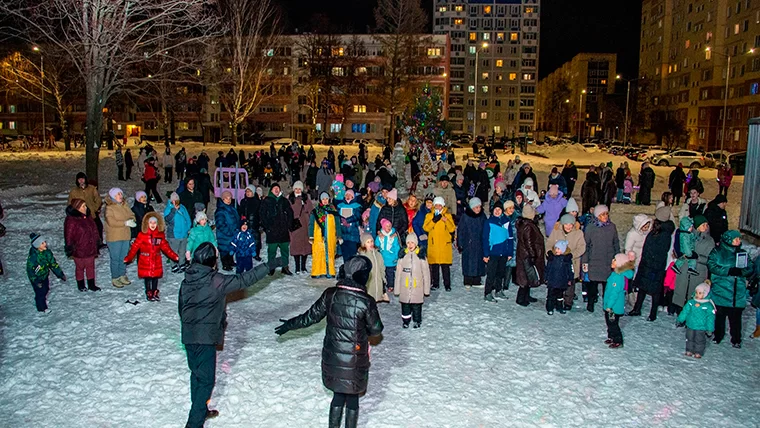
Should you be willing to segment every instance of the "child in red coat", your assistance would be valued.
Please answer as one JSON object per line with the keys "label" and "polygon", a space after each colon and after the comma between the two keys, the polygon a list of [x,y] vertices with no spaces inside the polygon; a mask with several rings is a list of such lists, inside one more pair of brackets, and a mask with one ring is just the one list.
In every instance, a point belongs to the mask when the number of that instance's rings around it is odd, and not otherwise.
{"label": "child in red coat", "polygon": [[165,224],[161,215],[155,212],[150,212],[145,215],[142,222],[142,230],[137,236],[124,260],[125,263],[129,263],[136,257],[139,251],[140,257],[138,261],[138,277],[144,279],[145,283],[146,296],[149,301],[159,301],[158,281],[163,275],[163,268],[162,253],[176,263],[179,258],[171,248],[165,236]]}

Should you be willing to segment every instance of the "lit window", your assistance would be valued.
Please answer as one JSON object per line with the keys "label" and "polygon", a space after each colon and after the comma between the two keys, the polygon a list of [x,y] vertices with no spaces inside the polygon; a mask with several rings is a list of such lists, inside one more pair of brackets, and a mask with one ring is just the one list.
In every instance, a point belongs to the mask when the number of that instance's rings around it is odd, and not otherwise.
{"label": "lit window", "polygon": [[500,41],[504,41],[504,34],[503,32],[499,32],[496,37],[497,41],[502,42]]}
{"label": "lit window", "polygon": [[457,18],[453,20],[454,25],[463,25],[463,19],[461,18]]}
{"label": "lit window", "polygon": [[353,108],[354,113],[366,113],[366,105],[354,105]]}
{"label": "lit window", "polygon": [[534,8],[532,7],[526,7],[525,9],[525,13],[527,14],[534,13]]}
{"label": "lit window", "polygon": [[531,73],[524,73],[522,77],[523,80],[533,80],[533,74]]}
{"label": "lit window", "polygon": [[444,6],[442,6],[438,8],[439,12],[446,12],[447,10],[448,9]]}
{"label": "lit window", "polygon": [[427,51],[428,56],[431,57],[437,57],[441,56],[441,49],[439,48],[428,48]]}
{"label": "lit window", "polygon": [[344,69],[341,67],[333,67],[332,70],[332,75],[335,76],[343,76],[344,74]]}
{"label": "lit window", "polygon": [[4,127],[4,124],[1,120],[0,122],[0,129],[1,131]]}
{"label": "lit window", "polygon": [[483,33],[483,40],[486,41],[490,40],[490,33]]}
{"label": "lit window", "polygon": [[8,129],[15,130],[16,128],[16,122],[14,121],[9,121],[8,124]]}
{"label": "lit window", "polygon": [[501,73],[497,73],[496,78],[497,81],[502,81],[503,79],[503,75]]}
{"label": "lit window", "polygon": [[500,60],[496,60],[496,67],[502,67],[503,65],[503,60],[499,59]]}
{"label": "lit window", "polygon": [[759,89],[759,85],[756,81],[755,83],[752,83],[750,87],[750,94],[753,95],[757,95],[760,88]]}
{"label": "lit window", "polygon": [[740,24],[736,23],[738,24],[735,24],[734,30],[734,34],[739,34],[740,30]]}
{"label": "lit window", "polygon": [[330,126],[330,132],[333,133],[338,133],[341,131],[342,125],[343,124],[337,123],[331,123]]}
{"label": "lit window", "polygon": [[516,80],[516,73],[510,73],[509,76],[509,80],[512,81]]}
{"label": "lit window", "polygon": [[488,117],[488,113],[486,112],[481,112],[480,114],[480,118],[483,119],[487,119]]}
{"label": "lit window", "polygon": [[706,60],[710,60],[711,58],[711,52],[710,50],[706,50],[705,54],[705,58]]}
{"label": "lit window", "polygon": [[317,132],[321,132],[322,130],[322,124],[320,123],[316,123],[315,125],[315,129]]}
{"label": "lit window", "polygon": [[468,92],[470,93],[474,93],[475,91],[475,86],[473,85],[469,85],[468,88]]}
{"label": "lit window", "polygon": [[513,32],[511,33],[510,34],[510,41],[517,41],[518,39],[518,33],[514,32]]}
{"label": "lit window", "polygon": [[483,72],[482,75],[482,80],[488,80],[489,76],[489,73],[487,72]]}
{"label": "lit window", "polygon": [[[16,113],[16,106],[14,105],[9,105],[9,113]],[[14,128],[9,128],[12,129],[16,129]]]}
{"label": "lit window", "polygon": [[265,56],[271,57],[274,56],[274,49],[266,49],[265,52]]}
{"label": "lit window", "polygon": [[454,8],[455,11],[458,12],[462,12],[463,10],[463,6],[461,5],[456,5]]}
{"label": "lit window", "polygon": [[470,33],[469,34],[469,40],[472,41],[477,41],[477,33],[473,32],[472,32]]}
{"label": "lit window", "polygon": [[501,132],[500,126],[495,126],[493,128],[493,132],[496,134],[502,133]]}
{"label": "lit window", "polygon": [[475,46],[470,46],[469,49],[470,54],[475,54],[477,49]]}
{"label": "lit window", "polygon": [[368,124],[364,123],[352,123],[352,132],[355,133],[367,133],[369,128]]}
{"label": "lit window", "polygon": [[484,8],[483,10],[485,14],[490,14],[492,10],[492,6],[484,6]]}
{"label": "lit window", "polygon": [[607,84],[607,79],[601,79],[600,82],[600,84],[605,85]]}
{"label": "lit window", "polygon": [[488,93],[488,87],[489,86],[485,85],[481,87],[482,92],[484,93]]}
{"label": "lit window", "polygon": [[332,48],[331,52],[332,54],[332,56],[343,56],[344,54],[344,48],[342,47],[338,48]]}

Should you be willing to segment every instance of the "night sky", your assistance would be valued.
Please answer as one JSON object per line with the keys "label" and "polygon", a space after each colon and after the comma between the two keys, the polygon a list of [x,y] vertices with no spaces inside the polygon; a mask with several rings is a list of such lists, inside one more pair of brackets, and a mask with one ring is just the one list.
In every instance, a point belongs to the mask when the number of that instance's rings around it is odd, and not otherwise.
{"label": "night sky", "polygon": [[[579,52],[610,52],[618,54],[618,71],[631,78],[637,74],[638,62],[641,0],[542,0],[540,71],[540,77],[546,76]],[[365,33],[374,25],[373,11],[377,0],[279,0],[284,12],[284,23],[286,32],[311,30],[315,22],[323,23],[329,21],[333,27],[333,31]],[[423,6],[429,11],[428,16],[432,17],[433,0],[423,0]],[[323,16],[315,21],[314,16]],[[432,30],[428,23],[427,32]]]}

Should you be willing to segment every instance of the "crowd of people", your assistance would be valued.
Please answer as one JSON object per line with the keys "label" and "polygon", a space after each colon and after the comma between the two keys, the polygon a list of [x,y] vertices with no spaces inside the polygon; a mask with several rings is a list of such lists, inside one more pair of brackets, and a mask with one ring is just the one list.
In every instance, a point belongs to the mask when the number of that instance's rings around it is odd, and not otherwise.
{"label": "crowd of people", "polygon": [[[721,192],[709,203],[700,197],[704,191],[697,169],[686,174],[680,165],[669,175],[668,188],[650,215],[636,214],[623,242],[609,208],[615,203],[649,205],[656,172],[645,162],[635,180],[627,161],[614,172],[612,163],[589,167],[580,190],[580,206],[574,196],[579,171],[572,160],[541,178],[518,155],[502,166],[494,152],[457,163],[453,152],[433,153],[435,184],[422,185],[421,147],[407,152],[402,172],[392,161],[389,146],[370,163],[365,146],[349,158],[342,149],[336,157],[331,146],[326,157],[318,162],[314,151],[294,143],[279,150],[219,153],[214,165],[245,167],[253,178],[241,199],[226,189],[216,201],[213,218],[209,213],[212,190],[208,173],[210,158],[204,153],[189,158],[184,149],[173,155],[169,146],[161,158],[167,185],[175,174],[178,183],[161,214],[150,203],[161,204],[156,152],[141,149],[137,165],[146,189],[135,194],[131,208],[121,188],[109,189],[104,204],[99,193],[81,172],[69,196],[65,225],[65,254],[74,260],[79,291],[97,291],[94,262],[104,245],[108,248],[112,286],[120,288],[130,284],[125,265],[136,259],[148,301],[159,301],[164,256],[172,262],[171,272],[186,275],[180,293],[183,335],[193,376],[199,399],[194,398],[189,426],[200,426],[211,410],[198,402],[209,395],[210,348],[217,343],[221,333],[185,334],[203,321],[200,308],[182,309],[190,290],[212,282],[216,288],[207,309],[221,318],[223,294],[253,284],[266,274],[305,275],[314,278],[338,278],[338,286],[327,290],[309,311],[278,326],[278,335],[320,321],[332,303],[341,305],[338,321],[329,319],[323,359],[324,384],[336,393],[329,420],[340,422],[345,405],[348,420],[358,418],[358,395],[365,390],[368,364],[367,337],[383,331],[376,305],[398,300],[402,328],[421,328],[425,298],[442,287],[447,293],[457,286],[451,276],[455,251],[461,255],[462,288],[482,287],[485,303],[503,302],[510,287],[517,287],[515,303],[526,308],[538,302],[533,290],[546,284],[545,314],[565,314],[578,309],[574,302],[582,299],[587,312],[604,311],[609,348],[623,347],[621,316],[640,317],[647,295],[652,302],[647,321],[655,321],[661,311],[675,317],[677,325],[686,327],[686,356],[703,357],[708,335],[716,345],[724,340],[728,320],[731,344],[738,349],[742,342],[742,315],[751,291],[756,289],[759,266],[742,247],[739,231],[729,230],[724,189],[730,185],[730,169],[721,168]],[[49,289],[48,272],[67,280],[43,237],[33,234],[27,267],[39,311],[49,311],[45,297]],[[119,179],[131,179],[131,154],[116,151]],[[359,330],[356,351],[347,350],[340,336]],[[236,270],[237,276],[212,274],[218,256],[223,271]],[[267,262],[254,269],[254,260],[261,261],[266,244]],[[760,337],[760,310],[752,337]]]}

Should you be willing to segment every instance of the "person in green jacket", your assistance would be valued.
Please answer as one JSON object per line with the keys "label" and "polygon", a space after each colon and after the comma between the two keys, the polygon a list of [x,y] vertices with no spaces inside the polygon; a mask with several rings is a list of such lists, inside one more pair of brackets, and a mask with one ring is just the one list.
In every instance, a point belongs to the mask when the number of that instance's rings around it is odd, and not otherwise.
{"label": "person in green jacket", "polygon": [[187,243],[187,249],[185,256],[187,261],[192,261],[192,256],[197,248],[204,242],[210,242],[217,248],[217,242],[216,237],[211,228],[207,223],[208,221],[207,215],[202,211],[198,211],[195,216],[195,224],[190,230]]}
{"label": "person in green jacket", "polygon": [[695,251],[697,235],[695,231],[695,223],[703,224],[707,221],[700,215],[693,220],[689,217],[682,217],[679,224],[678,236],[679,250],[676,255],[678,257],[672,266],[672,270],[678,274],[680,274],[685,262],[688,266],[688,273],[691,275],[699,275],[697,269],[698,256]]}
{"label": "person in green jacket", "polygon": [[619,326],[619,320],[625,313],[625,304],[626,280],[632,280],[634,275],[636,253],[630,252],[628,254],[624,253],[617,254],[612,260],[611,267],[613,271],[608,277],[604,291],[603,301],[608,337],[605,342],[611,349],[620,348],[623,344],[623,337],[622,332]]}
{"label": "person in green jacket", "polygon": [[35,301],[38,312],[49,313],[50,311],[47,305],[47,295],[49,291],[49,272],[52,271],[61,281],[66,282],[66,276],[57,262],[51,250],[47,248],[47,243],[45,238],[35,233],[30,234],[31,246],[26,264],[27,274],[35,293]]}
{"label": "person in green jacket", "polygon": [[707,264],[712,279],[711,297],[717,309],[715,324],[715,332],[713,342],[719,344],[725,336],[726,318],[728,318],[732,347],[741,349],[742,312],[746,306],[747,296],[747,279],[753,274],[754,264],[749,255],[741,246],[741,234],[735,230],[729,230],[722,234],[720,244],[709,254]]}
{"label": "person in green jacket", "polygon": [[706,282],[697,286],[695,291],[694,298],[688,301],[679,315],[677,321],[677,326],[686,326],[686,356],[693,356],[698,359],[704,355],[706,343],[706,336],[712,335],[715,327],[715,320],[716,308],[712,300],[707,298],[710,292],[710,285]]}

